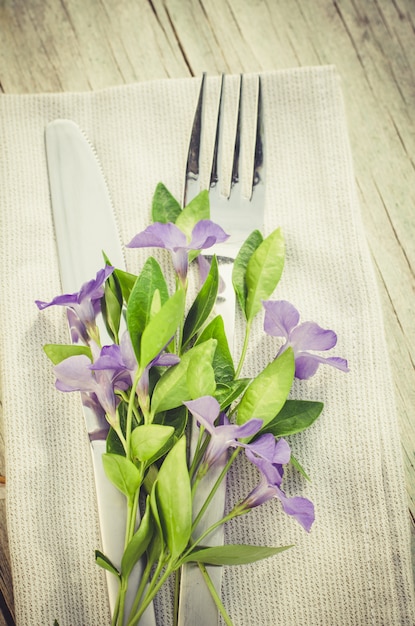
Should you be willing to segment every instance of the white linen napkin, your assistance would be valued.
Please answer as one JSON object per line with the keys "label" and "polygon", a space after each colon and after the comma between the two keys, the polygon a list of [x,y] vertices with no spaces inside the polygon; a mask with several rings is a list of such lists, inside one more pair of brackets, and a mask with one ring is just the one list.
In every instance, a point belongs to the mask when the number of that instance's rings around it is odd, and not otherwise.
{"label": "white linen napkin", "polygon": [[[415,615],[407,513],[399,439],[390,371],[375,280],[358,206],[339,78],[333,67],[317,67],[262,74],[266,143],[266,233],[281,225],[287,243],[287,262],[275,298],[289,300],[301,311],[302,321],[311,320],[336,331],[340,340],[332,353],[348,359],[351,371],[348,375],[323,365],[313,379],[296,382],[292,397],[325,401],[324,413],[308,432],[290,438],[291,448],[313,480],[309,483],[292,470],[285,481],[286,494],[308,496],[316,506],[316,521],[309,535],[283,512],[275,500],[228,524],[226,541],[296,546],[284,553],[252,565],[225,568],[222,592],[225,605],[236,626],[283,624],[307,626],[414,626]],[[42,350],[42,344],[67,341],[65,313],[57,308],[40,313],[33,301],[48,300],[61,293],[44,148],[44,125],[56,118],[71,118],[84,130],[97,150],[115,207],[121,238],[125,243],[149,223],[151,196],[160,180],[179,198],[182,194],[187,148],[200,79],[181,79],[136,84],[87,93],[0,96],[0,146],[1,364],[7,461],[7,511],[17,619],[19,626],[51,625],[58,619],[60,626],[102,626],[110,622],[104,575],[94,563],[94,551],[100,543],[89,445],[78,395],[56,392],[51,366]],[[253,373],[276,354],[276,342],[263,336],[258,320],[245,372]],[[241,460],[229,478],[230,500],[244,496],[257,483],[256,471]],[[172,624],[169,593],[156,600],[158,625]],[[127,251],[128,270],[138,272],[143,256],[139,251]],[[209,78],[212,105],[220,79]],[[216,114],[213,106],[205,112],[212,128]],[[244,115],[253,117],[248,105]],[[242,336],[239,322],[235,336]]]}

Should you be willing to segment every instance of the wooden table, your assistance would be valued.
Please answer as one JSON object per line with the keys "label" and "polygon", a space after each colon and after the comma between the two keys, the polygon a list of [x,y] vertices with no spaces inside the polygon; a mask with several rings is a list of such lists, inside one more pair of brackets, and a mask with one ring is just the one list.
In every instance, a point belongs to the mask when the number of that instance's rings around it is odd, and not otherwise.
{"label": "wooden table", "polygon": [[[6,93],[80,91],[151,79],[209,74],[252,72],[308,65],[335,64],[342,79],[358,188],[365,227],[377,274],[394,377],[408,492],[408,516],[415,530],[415,298],[415,3],[411,0],[49,0],[1,0],[0,8],[0,91]],[[0,625],[13,624],[12,581],[7,547],[5,487],[0,483],[0,609]],[[0,432],[0,475],[7,475],[4,442]]]}

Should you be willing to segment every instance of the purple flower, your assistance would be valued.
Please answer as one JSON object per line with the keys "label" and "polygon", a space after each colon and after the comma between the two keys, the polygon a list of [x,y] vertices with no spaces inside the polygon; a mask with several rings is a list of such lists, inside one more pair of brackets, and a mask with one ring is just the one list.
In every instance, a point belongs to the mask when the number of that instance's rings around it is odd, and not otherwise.
{"label": "purple flower", "polygon": [[306,380],[315,374],[320,364],[327,364],[335,367],[345,372],[349,371],[348,365],[345,359],[337,357],[322,357],[308,350],[318,350],[322,351],[329,350],[337,344],[337,336],[334,331],[324,329],[313,322],[306,322],[299,324],[300,315],[297,309],[287,301],[264,301],[263,305],[265,309],[264,330],[268,335],[285,338],[285,344],[280,348],[279,355],[289,347],[293,349],[295,360],[295,377]]}
{"label": "purple flower", "polygon": [[[180,359],[176,354],[166,353],[162,351],[146,366],[138,382],[136,393],[143,402],[146,397],[148,401],[149,381],[149,375],[150,369],[154,366],[170,366],[178,364]],[[125,367],[129,372],[132,385],[134,383],[138,367],[137,361],[131,341],[130,335],[128,331],[126,331],[121,338],[120,347],[120,354]]]}
{"label": "purple flower", "polygon": [[[253,418],[242,425],[235,425],[231,424],[225,414],[220,412],[220,406],[217,400],[211,396],[204,396],[195,400],[184,402],[199,424],[210,434],[210,438],[199,472],[199,476],[204,474],[213,465],[220,459],[222,455],[228,448],[243,445],[236,439],[249,437],[257,433],[260,429],[263,423],[261,419]],[[215,427],[215,422],[219,416],[219,424]]]}
{"label": "purple flower", "polygon": [[262,475],[260,483],[256,486],[243,502],[235,508],[242,514],[253,508],[262,504],[272,498],[277,498],[281,501],[284,512],[295,518],[308,533],[314,521],[314,507],[312,502],[302,497],[287,497],[281,487],[283,476],[283,464],[288,463],[291,453],[287,442],[283,439],[276,441],[273,435],[269,433],[263,435],[253,442],[244,446],[247,457],[260,471]]}
{"label": "purple flower", "polygon": [[56,388],[63,392],[78,391],[87,393],[89,404],[96,399],[112,423],[117,421],[117,408],[119,400],[114,391],[127,389],[129,384],[126,374],[125,368],[119,358],[117,351],[118,346],[104,346],[100,351],[96,344],[92,344],[91,348],[96,361],[92,363],[86,355],[78,355],[69,357],[58,364],[53,368],[56,376]]}
{"label": "purple flower", "polygon": [[174,268],[182,283],[186,281],[188,266],[188,256],[190,251],[205,249],[212,246],[216,243],[220,243],[226,240],[228,236],[220,226],[209,220],[201,220],[194,225],[189,242],[184,232],[171,222],[165,223],[157,222],[149,226],[143,231],[135,236],[127,246],[131,248],[154,247],[163,248],[169,250],[172,254]]}
{"label": "purple flower", "polygon": [[104,284],[109,275],[114,271],[114,267],[106,265],[104,268],[98,271],[95,278],[83,284],[79,292],[71,294],[65,294],[56,297],[49,302],[36,301],[36,305],[41,310],[53,305],[66,306],[76,314],[76,319],[73,314],[69,316],[72,337],[77,339],[81,338],[84,339],[87,335],[87,330],[96,329],[95,320],[97,315],[100,311],[100,301],[104,294]]}

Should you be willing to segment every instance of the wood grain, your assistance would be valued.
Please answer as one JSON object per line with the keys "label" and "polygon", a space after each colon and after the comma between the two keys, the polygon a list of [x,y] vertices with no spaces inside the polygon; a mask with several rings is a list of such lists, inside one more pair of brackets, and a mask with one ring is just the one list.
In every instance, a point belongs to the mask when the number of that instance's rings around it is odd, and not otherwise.
{"label": "wood grain", "polygon": [[[395,386],[407,485],[409,518],[415,519],[415,423],[415,335],[414,312],[415,272],[415,4],[409,0],[206,0],[0,0],[0,91],[6,93],[81,91],[136,81],[224,72],[253,72],[308,65],[335,64],[342,80],[358,189],[366,233],[376,269]],[[0,589],[4,595],[7,606],[12,607],[11,581],[5,527],[5,501],[0,499]],[[3,442],[0,438],[0,475],[6,472]]]}

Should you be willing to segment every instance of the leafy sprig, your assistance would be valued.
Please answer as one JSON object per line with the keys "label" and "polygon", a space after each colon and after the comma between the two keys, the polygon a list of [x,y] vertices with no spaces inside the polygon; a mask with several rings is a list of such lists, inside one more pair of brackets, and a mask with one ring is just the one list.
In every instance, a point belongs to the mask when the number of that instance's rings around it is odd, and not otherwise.
{"label": "leafy sprig", "polygon": [[[72,339],[71,345],[47,344],[44,349],[54,366],[58,390],[82,392],[84,403],[95,410],[97,424],[90,437],[106,437],[107,450],[102,459],[106,476],[125,497],[127,513],[124,552],[117,565],[97,549],[96,562],[119,580],[118,598],[112,621],[113,626],[125,623],[125,599],[131,573],[139,560],[144,561],[144,572],[126,623],[134,626],[169,576],[186,563],[197,562],[227,625],[232,624],[210,580],[205,565],[237,565],[267,558],[291,547],[239,545],[205,546],[206,537],[217,527],[272,498],[280,499],[283,509],[309,531],[314,520],[313,503],[302,497],[289,498],[282,489],[284,467],[290,462],[307,477],[284,438],[302,432],[313,424],[324,408],[321,402],[289,399],[294,377],[306,378],[315,373],[320,363],[327,363],[347,372],[347,362],[337,357],[324,358],[313,351],[330,349],[335,343],[335,334],[310,322],[299,324],[299,312],[286,301],[270,301],[283,272],[286,245],[280,228],[265,236],[255,230],[242,246],[234,264],[232,282],[245,322],[245,336],[238,364],[234,364],[222,318],[213,312],[220,285],[220,268],[214,255],[203,284],[193,300],[189,302],[187,276],[189,265],[207,248],[226,239],[227,234],[210,220],[208,192],[203,191],[183,209],[161,182],[155,190],[152,205],[153,224],[133,238],[128,247],[160,247],[171,252],[176,279],[174,292],[170,294],[168,277],[155,258],[150,255],[137,276],[113,266],[104,255],[105,267],[77,293],[56,297],[50,302],[36,302],[40,310],[54,304],[67,307]],[[259,471],[261,478],[256,488],[224,516],[200,532],[199,523],[229,469],[241,452]],[[248,347],[252,322],[265,309],[265,332],[286,339],[276,357],[252,378],[240,378]],[[194,511],[194,497],[202,480],[228,449],[233,451],[198,513]],[[188,455],[189,425],[200,427],[196,448]],[[101,337],[96,319],[102,314],[108,338]]]}

